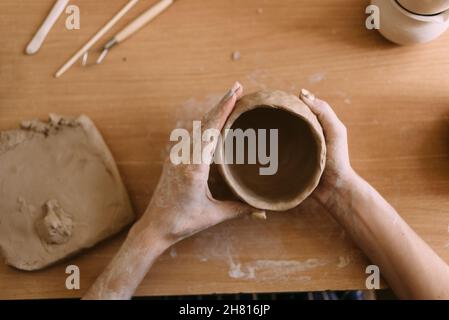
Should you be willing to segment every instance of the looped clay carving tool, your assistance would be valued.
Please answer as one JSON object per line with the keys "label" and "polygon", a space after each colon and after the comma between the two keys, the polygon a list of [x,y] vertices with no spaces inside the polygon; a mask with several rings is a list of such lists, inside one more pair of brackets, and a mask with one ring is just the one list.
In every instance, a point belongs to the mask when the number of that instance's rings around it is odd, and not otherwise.
{"label": "looped clay carving tool", "polygon": [[59,69],[55,75],[56,78],[59,78],[61,76],[87,52],[94,46],[96,42],[108,32],[119,20],[137,4],[140,0],[130,0],[104,27],[100,30],[76,53]]}
{"label": "looped clay carving tool", "polygon": [[32,55],[38,52],[50,31],[60,16],[70,0],[58,0],[54,5],[51,11],[41,26],[38,30],[26,49],[26,53],[29,55]]}
{"label": "looped clay carving tool", "polygon": [[162,13],[167,9],[173,4],[174,0],[163,0],[153,6],[133,21],[109,41],[105,44],[103,51],[97,61],[97,64],[100,64],[104,59],[108,53],[111,48],[120,43],[124,41]]}

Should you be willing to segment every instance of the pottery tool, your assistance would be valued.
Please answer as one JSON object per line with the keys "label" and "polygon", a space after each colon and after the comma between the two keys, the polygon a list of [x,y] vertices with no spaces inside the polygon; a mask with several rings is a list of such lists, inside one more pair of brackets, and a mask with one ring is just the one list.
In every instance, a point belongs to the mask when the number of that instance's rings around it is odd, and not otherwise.
{"label": "pottery tool", "polygon": [[174,0],[162,0],[150,8],[145,12],[138,17],[128,25],[121,31],[105,44],[103,51],[97,60],[97,64],[100,64],[104,59],[108,53],[111,48],[127,39],[142,28],[147,24],[153,20],[171,6],[174,2]]}
{"label": "pottery tool", "polygon": [[38,52],[50,31],[64,10],[70,0],[57,0],[54,5],[49,14],[28,45],[25,52],[29,55],[32,55]]}
{"label": "pottery tool", "polygon": [[130,0],[109,22],[90,39],[87,43],[66,62],[60,69],[56,72],[55,77],[59,78],[61,76],[79,59],[94,46],[96,42],[108,32],[117,22],[137,4],[140,0]]}

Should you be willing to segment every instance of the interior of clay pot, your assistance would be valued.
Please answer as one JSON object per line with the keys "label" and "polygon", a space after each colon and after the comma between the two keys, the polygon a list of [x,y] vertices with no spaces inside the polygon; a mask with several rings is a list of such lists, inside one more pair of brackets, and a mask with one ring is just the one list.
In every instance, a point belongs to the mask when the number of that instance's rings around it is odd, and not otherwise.
{"label": "interior of clay pot", "polygon": [[267,155],[270,155],[269,129],[278,129],[278,171],[273,175],[260,175],[259,169],[269,165],[261,165],[258,160],[256,164],[248,164],[248,151],[247,142],[245,146],[245,164],[227,164],[227,171],[231,178],[246,195],[263,201],[276,203],[284,201],[292,201],[309,188],[311,183],[316,178],[319,165],[319,153],[317,141],[313,131],[309,124],[301,117],[287,111],[263,106],[260,106],[242,114],[232,125],[230,129],[267,129]]}

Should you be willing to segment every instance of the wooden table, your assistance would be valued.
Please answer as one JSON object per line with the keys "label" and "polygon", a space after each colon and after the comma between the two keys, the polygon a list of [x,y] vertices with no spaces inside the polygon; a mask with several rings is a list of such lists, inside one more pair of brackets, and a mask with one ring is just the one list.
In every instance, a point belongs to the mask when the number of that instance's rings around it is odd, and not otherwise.
{"label": "wooden table", "polygon": [[[376,32],[365,29],[365,2],[356,0],[207,0],[181,0],[166,13],[130,40],[114,49],[102,65],[83,68],[79,63],[60,79],[53,78],[54,71],[124,4],[126,0],[72,0],[81,10],[81,30],[66,31],[64,18],[59,20],[41,51],[33,57],[23,55],[24,48],[54,1],[50,0],[1,0],[0,5],[0,130],[15,128],[22,119],[43,118],[50,112],[72,115],[85,113],[96,122],[115,156],[137,212],[142,213],[158,180],[170,132],[174,127],[187,126],[191,120],[197,119],[218,100],[235,80],[241,80],[247,92],[268,87],[296,93],[304,86],[331,103],[348,128],[352,165],[393,204],[405,219],[445,260],[449,262],[449,78],[447,53],[449,33],[430,44],[413,47],[397,47],[387,42]],[[331,217],[309,200],[295,212],[269,215],[267,222],[245,218],[220,225],[178,244],[159,259],[138,290],[137,295],[171,295],[249,292],[269,292],[364,288],[368,261]],[[0,298],[80,297],[99,274],[117,250],[123,239],[123,234],[80,255],[39,272],[24,273],[0,264]],[[70,264],[78,265],[81,271],[81,291],[68,291],[65,287],[65,267]],[[141,2],[113,31],[118,30],[154,0]],[[230,59],[234,50],[242,53],[239,61]]]}

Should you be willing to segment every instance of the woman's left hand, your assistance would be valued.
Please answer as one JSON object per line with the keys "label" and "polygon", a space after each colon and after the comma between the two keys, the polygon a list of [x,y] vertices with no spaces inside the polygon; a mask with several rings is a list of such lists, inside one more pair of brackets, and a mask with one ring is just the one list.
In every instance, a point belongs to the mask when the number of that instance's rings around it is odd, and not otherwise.
{"label": "woman's left hand", "polygon": [[[171,244],[224,221],[241,215],[254,213],[258,210],[238,201],[218,201],[213,198],[208,186],[208,181],[210,169],[210,160],[200,164],[184,164],[174,165],[169,157],[165,163],[162,175],[147,210],[144,215],[134,228],[133,232],[141,233],[147,229],[156,230],[165,241]],[[242,96],[243,90],[239,83],[235,83],[218,105],[205,115],[201,121],[203,134],[207,129],[214,129],[220,132],[233,109],[237,100]],[[211,159],[216,148],[217,140],[210,142],[202,142],[202,150],[208,149],[212,150]]]}
{"label": "woman's left hand", "polygon": [[[125,299],[130,298],[148,271],[152,264],[160,254],[173,244],[196,233],[227,220],[234,218],[243,214],[249,214],[253,213],[262,214],[259,210],[237,201],[218,201],[213,198],[208,187],[208,181],[210,169],[210,162],[198,164],[183,164],[175,165],[168,159],[164,166],[162,175],[147,209],[141,219],[133,226],[119,252],[103,273],[89,290],[85,297],[87,299]],[[215,129],[221,131],[237,100],[242,96],[243,90],[239,83],[235,83],[221,101],[202,120],[202,131],[209,129]],[[213,158],[217,141],[204,142],[202,147],[212,151],[209,157]]]}

